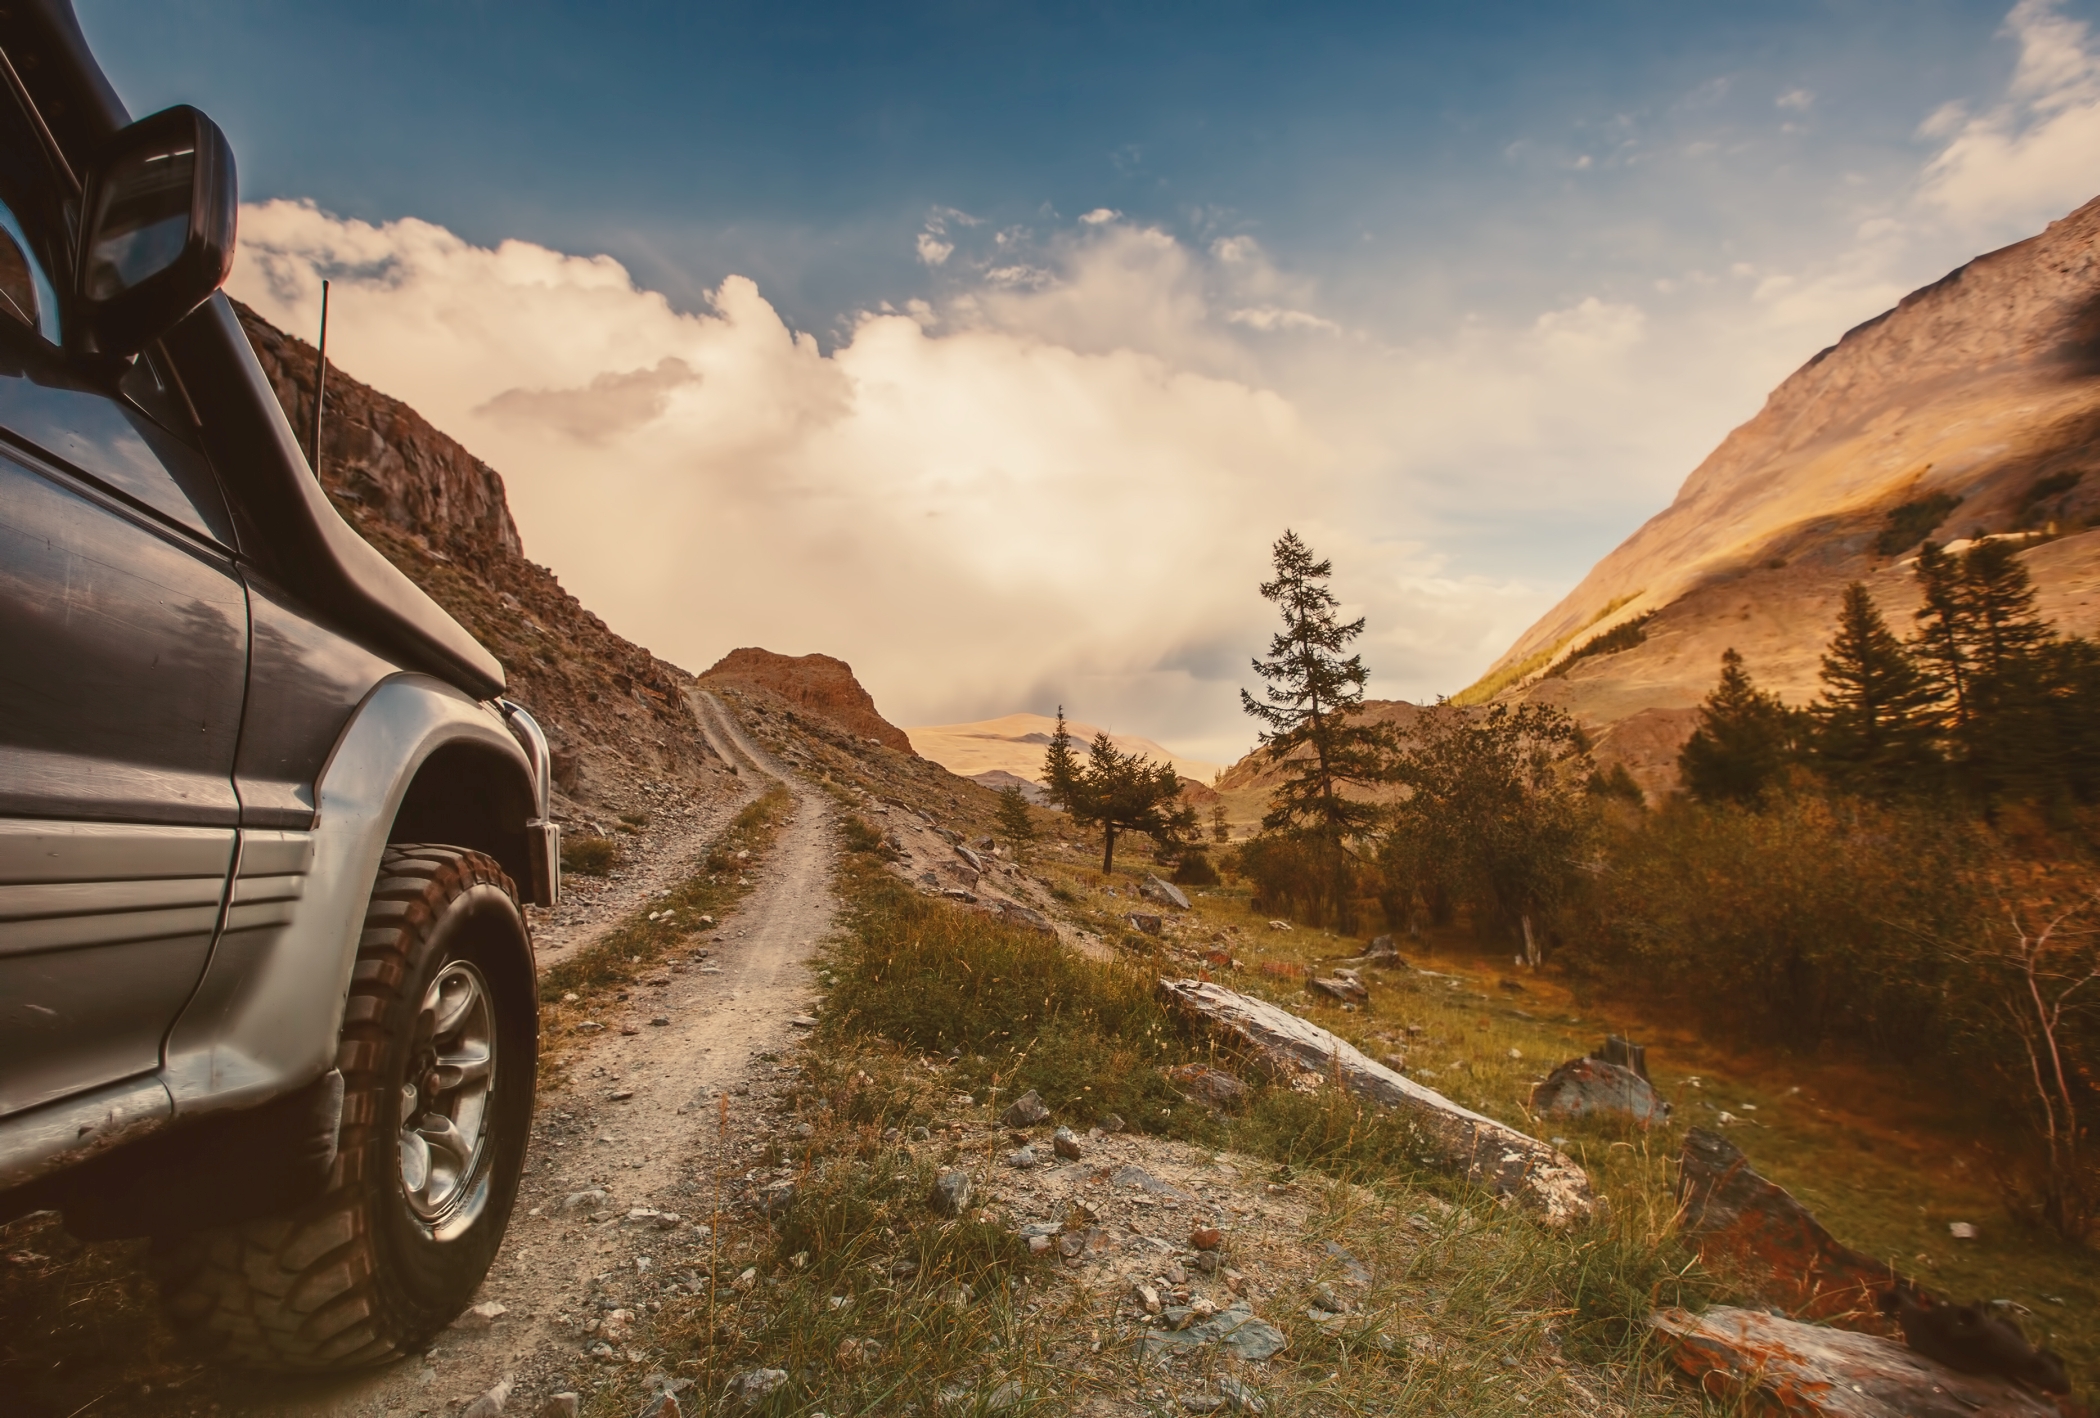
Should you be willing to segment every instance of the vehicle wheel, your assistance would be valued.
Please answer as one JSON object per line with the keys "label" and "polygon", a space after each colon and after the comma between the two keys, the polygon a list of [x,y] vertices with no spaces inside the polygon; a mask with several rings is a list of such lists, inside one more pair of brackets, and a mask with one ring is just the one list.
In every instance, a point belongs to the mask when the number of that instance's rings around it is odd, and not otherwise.
{"label": "vehicle wheel", "polygon": [[496,1255],[520,1181],[533,1107],[537,1054],[536,989],[526,927],[513,883],[488,856],[445,846],[389,846],[365,918],[336,1059],[345,1084],[338,1157],[325,1193],[288,1216],[201,1231],[155,1247],[164,1305],[179,1331],[239,1362],[271,1369],[328,1369],[366,1365],[418,1350],[468,1304]]}

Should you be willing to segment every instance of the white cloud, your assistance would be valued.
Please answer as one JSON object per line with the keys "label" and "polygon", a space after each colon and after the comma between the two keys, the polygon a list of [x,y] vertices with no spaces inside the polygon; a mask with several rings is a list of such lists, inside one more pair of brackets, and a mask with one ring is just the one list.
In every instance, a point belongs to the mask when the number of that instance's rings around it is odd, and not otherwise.
{"label": "white cloud", "polygon": [[2091,197],[2100,183],[2100,60],[2090,48],[2088,26],[2061,13],[2055,0],[2021,0],[2008,15],[2005,31],[2020,44],[2020,57],[2008,92],[2000,103],[1974,115],[1960,105],[1943,105],[1920,127],[1921,136],[1950,140],[1926,170],[1922,193],[1927,202],[1964,225],[2030,229]]}
{"label": "white cloud", "polygon": [[1094,209],[1081,215],[1079,219],[1083,224],[1092,225],[1100,225],[1114,220],[1121,215],[1118,211],[1104,207]]}
{"label": "white cloud", "polygon": [[1797,88],[1785,92],[1777,96],[1774,101],[1776,107],[1793,112],[1807,112],[1815,103],[1815,95],[1809,90]]}
{"label": "white cloud", "polygon": [[1308,312],[1272,306],[1257,306],[1231,310],[1226,316],[1230,323],[1264,332],[1319,331],[1329,333],[1340,333],[1341,327],[1334,321]]}
{"label": "white cloud", "polygon": [[[482,249],[428,223],[343,221],[301,203],[245,207],[233,293],[290,330],[315,323],[320,272],[335,278],[331,348],[348,372],[406,400],[503,472],[529,549],[620,631],[695,669],[737,644],[841,654],[855,663],[887,712],[909,722],[952,721],[1060,696],[1094,720],[1240,742],[1230,688],[1164,665],[1179,645],[1256,643],[1264,608],[1252,593],[1270,540],[1289,522],[1314,531],[1326,520],[1336,456],[1285,396],[1112,341],[1085,350],[979,311],[952,334],[930,334],[933,310],[865,317],[833,354],[787,328],[751,281],[730,277],[701,313],[678,313],[607,258],[577,258],[516,242]],[[1032,308],[1077,324],[1086,316],[1041,291],[987,295],[1011,322]]]}
{"label": "white cloud", "polygon": [[937,267],[945,263],[955,248],[952,242],[945,241],[937,234],[931,231],[923,231],[916,237],[916,251],[921,262],[930,267]]}

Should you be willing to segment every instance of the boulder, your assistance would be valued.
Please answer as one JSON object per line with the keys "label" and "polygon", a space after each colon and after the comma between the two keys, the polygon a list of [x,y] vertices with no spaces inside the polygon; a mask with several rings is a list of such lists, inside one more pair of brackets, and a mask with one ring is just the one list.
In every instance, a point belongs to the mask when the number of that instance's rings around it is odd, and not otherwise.
{"label": "boulder", "polygon": [[1034,1127],[1050,1118],[1050,1110],[1045,1106],[1036,1090],[1030,1089],[1017,1099],[1001,1114],[1001,1121],[1006,1126],[1014,1128]]}
{"label": "boulder", "polygon": [[1126,919],[1133,928],[1145,934],[1157,937],[1163,934],[1163,919],[1159,915],[1133,912],[1127,915]]}
{"label": "boulder", "polygon": [[1699,1316],[1677,1309],[1659,1311],[1649,1321],[1674,1366],[1712,1398],[1742,1400],[1798,1418],[2059,1418],[2059,1406],[2004,1379],[1961,1374],[1885,1337],[1786,1319],[1761,1310],[1716,1307]]}
{"label": "boulder", "polygon": [[964,1213],[972,1196],[972,1187],[968,1174],[960,1169],[950,1168],[940,1173],[928,1198],[930,1208],[945,1216],[958,1217]]}
{"label": "boulder", "polygon": [[1394,936],[1390,934],[1381,934],[1371,940],[1361,959],[1368,963],[1389,966],[1402,966],[1404,963],[1398,951]]}
{"label": "boulder", "polygon": [[1682,1234],[1696,1246],[1703,1259],[1739,1277],[1755,1300],[1800,1316],[1867,1333],[1892,1335],[1896,1326],[1881,1310],[1881,1298],[1900,1278],[1890,1266],[1840,1244],[1792,1195],[1752,1170],[1743,1152],[1723,1136],[1695,1127],[1685,1136],[1677,1192]]}
{"label": "boulder", "polygon": [[1596,1058],[1581,1058],[1562,1063],[1531,1093],[1532,1112],[1561,1119],[1593,1116],[1629,1118],[1644,1127],[1667,1119],[1671,1106],[1658,1098],[1648,1081],[1630,1068]]}
{"label": "boulder", "polygon": [[1349,1003],[1362,1003],[1369,999],[1368,989],[1359,980],[1338,974],[1331,978],[1314,978],[1307,982],[1306,989],[1326,995],[1340,1002]]}
{"label": "boulder", "polygon": [[1142,897],[1183,911],[1191,908],[1188,898],[1177,886],[1149,873],[1139,888]]}
{"label": "boulder", "polygon": [[1041,912],[1015,902],[1002,900],[994,903],[993,908],[1000,921],[1052,937],[1056,937],[1056,928],[1050,919]]}
{"label": "boulder", "polygon": [[1504,1124],[1470,1110],[1372,1060],[1335,1035],[1283,1009],[1208,981],[1161,979],[1159,989],[1174,1006],[1223,1032],[1292,1088],[1313,1091],[1331,1082],[1405,1115],[1413,1125],[1423,1162],[1435,1169],[1512,1198],[1552,1225],[1595,1217],[1604,1209],[1581,1168],[1553,1147]]}
{"label": "boulder", "polygon": [[1230,1105],[1243,1098],[1247,1090],[1243,1082],[1231,1074],[1202,1064],[1190,1063],[1167,1069],[1168,1078],[1198,1101],[1214,1107]]}
{"label": "boulder", "polygon": [[988,870],[985,859],[969,847],[957,844],[952,849],[956,855],[974,871],[981,874]]}

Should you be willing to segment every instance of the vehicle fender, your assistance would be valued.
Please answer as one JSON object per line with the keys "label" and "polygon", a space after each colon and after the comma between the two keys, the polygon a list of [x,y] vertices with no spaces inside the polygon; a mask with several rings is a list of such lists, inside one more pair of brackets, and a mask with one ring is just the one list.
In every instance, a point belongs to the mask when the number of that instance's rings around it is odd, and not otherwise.
{"label": "vehicle fender", "polygon": [[[419,773],[436,754],[466,755],[498,765],[522,805],[535,795],[531,765],[498,710],[431,676],[412,672],[392,676],[374,687],[350,718],[317,782],[315,825],[307,832],[244,829],[218,940],[197,990],[169,1034],[162,1073],[177,1119],[227,1108],[251,1106],[305,1085],[333,1067],[347,991],[371,892],[398,815]],[[450,844],[490,851],[493,845],[468,841]]]}

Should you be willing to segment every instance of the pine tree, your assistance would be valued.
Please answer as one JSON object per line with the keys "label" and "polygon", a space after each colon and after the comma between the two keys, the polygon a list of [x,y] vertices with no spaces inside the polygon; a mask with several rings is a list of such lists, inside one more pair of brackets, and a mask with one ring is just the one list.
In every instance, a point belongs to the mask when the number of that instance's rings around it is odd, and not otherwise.
{"label": "pine tree", "polygon": [[1732,802],[1755,807],[1785,767],[1792,750],[1792,713],[1774,696],[1756,688],[1737,651],[1729,647],[1722,656],[1720,681],[1702,704],[1698,725],[1679,753],[1678,764],[1687,793],[1701,802]]}
{"label": "pine tree", "polygon": [[1870,796],[1887,797],[1929,786],[1937,759],[1932,744],[1937,730],[1934,689],[1897,637],[1889,630],[1864,583],[1854,581],[1844,592],[1837,631],[1821,663],[1824,691],[1810,711],[1814,721],[1813,749],[1816,763],[1837,787]]}
{"label": "pine tree", "polygon": [[1344,795],[1347,786],[1365,787],[1390,780],[1393,743],[1385,726],[1357,722],[1368,676],[1360,655],[1343,656],[1344,649],[1364,630],[1363,618],[1343,624],[1336,615],[1339,604],[1326,585],[1332,562],[1320,559],[1289,529],[1271,548],[1275,578],[1259,585],[1260,595],[1278,607],[1285,626],[1272,637],[1268,658],[1253,660],[1253,670],[1267,682],[1264,703],[1242,689],[1242,708],[1264,726],[1259,739],[1272,762],[1291,762],[1296,770],[1278,789],[1261,827],[1303,838],[1324,861],[1333,918],[1344,932],[1352,928],[1349,852],[1381,819],[1377,805]]}
{"label": "pine tree", "polygon": [[1022,789],[1016,785],[1009,785],[1000,791],[997,818],[1001,836],[1018,860],[1033,843],[1036,835],[1027,800]]}
{"label": "pine tree", "polygon": [[1161,847],[1176,848],[1196,832],[1195,809],[1180,801],[1181,783],[1171,763],[1156,763],[1138,754],[1121,752],[1104,731],[1093,740],[1086,766],[1074,777],[1065,802],[1075,824],[1101,827],[1104,833],[1103,874],[1112,874],[1117,834],[1132,831],[1152,837]]}
{"label": "pine tree", "polygon": [[1081,767],[1074,752],[1062,705],[1058,705],[1055,731],[1046,750],[1043,772],[1043,782],[1051,802],[1070,811],[1072,798],[1079,780]]}
{"label": "pine tree", "polygon": [[1970,651],[1969,612],[1960,562],[1929,540],[1921,546],[1915,569],[1924,605],[1915,615],[1919,625],[1914,642],[1916,655],[1941,695],[1949,729],[1958,736],[1966,730],[1969,712]]}

